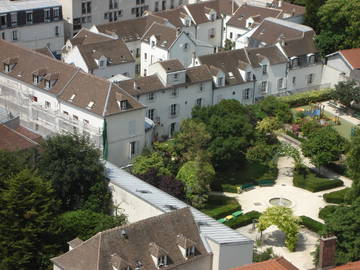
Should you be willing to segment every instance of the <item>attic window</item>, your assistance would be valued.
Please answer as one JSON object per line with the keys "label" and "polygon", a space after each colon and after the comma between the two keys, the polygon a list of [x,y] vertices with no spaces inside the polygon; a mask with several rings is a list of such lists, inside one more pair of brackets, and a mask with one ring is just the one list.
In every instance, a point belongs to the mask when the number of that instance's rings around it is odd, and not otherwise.
{"label": "attic window", "polygon": [[120,103],[120,109],[122,110],[126,110],[130,107],[129,106],[128,100],[121,100]]}
{"label": "attic window", "polygon": [[4,72],[7,73],[11,71],[10,69],[10,65],[8,64],[4,64]]}
{"label": "attic window", "polygon": [[185,256],[188,257],[195,256],[195,246],[190,246],[192,247],[187,247],[186,249]]}
{"label": "attic window", "polygon": [[50,89],[51,87],[51,81],[49,80],[45,80],[45,87],[46,89]]}
{"label": "attic window", "polygon": [[40,79],[38,75],[33,75],[33,84],[37,85],[38,84],[39,84]]}
{"label": "attic window", "polygon": [[93,107],[95,103],[94,101],[90,101],[87,106],[86,108],[89,110],[91,110]]}
{"label": "attic window", "polygon": [[74,102],[73,101],[76,95],[74,93],[69,99],[68,101],[70,102]]}
{"label": "attic window", "polygon": [[211,20],[214,21],[215,21],[216,17],[216,14],[211,14]]}
{"label": "attic window", "polygon": [[157,267],[159,268],[163,267],[167,265],[167,257],[166,255],[162,255],[163,256],[159,256],[157,259]]}
{"label": "attic window", "polygon": [[230,79],[234,78],[234,76],[232,72],[228,72],[229,78],[232,78]]}

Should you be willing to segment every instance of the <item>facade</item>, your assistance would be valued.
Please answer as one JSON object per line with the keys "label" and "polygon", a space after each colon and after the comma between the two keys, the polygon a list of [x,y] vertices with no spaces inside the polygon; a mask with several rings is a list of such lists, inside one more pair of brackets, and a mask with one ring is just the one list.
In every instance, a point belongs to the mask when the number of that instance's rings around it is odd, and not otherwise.
{"label": "facade", "polygon": [[[112,192],[112,197],[115,204],[122,208],[127,216],[130,223],[135,222],[134,225],[141,220],[157,216],[159,219],[161,214],[166,213],[189,206],[185,203],[158,189],[108,162],[105,164],[107,175],[110,181],[109,187]],[[236,231],[217,221],[211,218],[191,206],[190,209],[198,228],[203,242],[207,252],[212,253],[212,270],[226,270],[231,268],[247,264],[252,263],[253,241],[240,234]],[[160,229],[157,234],[161,235],[162,230]],[[190,269],[199,269],[195,267]]]}
{"label": "facade", "polygon": [[135,76],[135,60],[124,42],[120,39],[111,38],[111,37],[100,34],[96,34],[85,29],[83,29],[72,39],[67,41],[63,51],[62,58],[65,63],[72,64],[80,68],[84,71],[104,78],[109,78],[119,74],[126,76],[133,77]]}
{"label": "facade", "polygon": [[150,65],[156,62],[173,59],[177,59],[186,67],[192,64],[193,55],[203,55],[211,53],[214,51],[213,46],[199,42],[191,38],[190,34],[170,26],[162,25],[163,24],[153,23],[152,25],[143,36],[141,40],[141,73],[140,71],[141,76],[147,76]]}
{"label": "facade", "polygon": [[142,150],[145,141],[144,118],[144,106],[139,103],[128,94],[112,83],[81,71],[80,69],[31,50],[25,49],[4,41],[0,41],[0,59],[2,66],[0,73],[0,107],[15,116],[19,116],[21,125],[43,136],[50,136],[57,133],[66,132],[84,134],[101,150],[105,148],[104,157],[118,165],[127,165],[132,158]]}
{"label": "facade", "polygon": [[54,52],[59,53],[64,43],[64,23],[62,15],[62,8],[60,2],[56,0],[21,0],[17,1],[3,0],[0,3],[0,39],[15,43],[27,48],[36,49],[47,47]]}
{"label": "facade", "polygon": [[184,270],[196,269],[201,270],[211,270],[212,256],[206,249],[203,242],[197,225],[189,208],[184,208],[178,210],[142,220],[138,222],[111,229],[101,232],[84,242],[77,238],[70,242],[69,241],[70,249],[67,253],[51,259],[54,264],[54,270],[69,270],[73,269],[82,270],[94,269],[111,270],[136,269],[143,269],[154,270],[162,268]]}
{"label": "facade", "polygon": [[97,25],[106,24],[106,23],[133,19],[137,17],[141,17],[146,10],[154,11],[159,9],[163,10],[176,7],[180,5],[185,4],[184,0],[138,0],[134,1],[130,0],[125,0],[121,1],[117,0],[105,0],[107,1],[99,0],[59,0],[62,4],[65,24],[66,39],[70,38],[78,32],[82,27],[89,28],[93,25]]}
{"label": "facade", "polygon": [[326,56],[322,80],[323,83],[329,83],[332,87],[340,81],[348,79],[352,79],[360,81],[360,48],[353,48],[355,49],[342,50],[331,54]]}
{"label": "facade", "polygon": [[149,68],[149,75],[138,79],[121,81],[117,83],[120,87],[135,97],[140,102],[146,106],[146,116],[155,123],[154,136],[154,140],[163,140],[172,137],[176,131],[178,131],[182,120],[190,118],[193,107],[198,106],[207,106],[213,104],[213,97],[212,78],[209,69],[205,66],[186,68],[177,60],[169,60],[153,64]]}

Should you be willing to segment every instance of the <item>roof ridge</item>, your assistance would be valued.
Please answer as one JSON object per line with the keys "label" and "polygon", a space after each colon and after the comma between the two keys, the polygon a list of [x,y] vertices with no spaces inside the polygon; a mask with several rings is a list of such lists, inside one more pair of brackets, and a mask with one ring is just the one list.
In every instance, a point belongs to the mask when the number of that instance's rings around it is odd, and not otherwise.
{"label": "roof ridge", "polygon": [[105,100],[104,109],[102,115],[104,118],[105,116],[105,114],[107,110],[108,102],[112,86],[112,82],[110,82],[107,95]]}

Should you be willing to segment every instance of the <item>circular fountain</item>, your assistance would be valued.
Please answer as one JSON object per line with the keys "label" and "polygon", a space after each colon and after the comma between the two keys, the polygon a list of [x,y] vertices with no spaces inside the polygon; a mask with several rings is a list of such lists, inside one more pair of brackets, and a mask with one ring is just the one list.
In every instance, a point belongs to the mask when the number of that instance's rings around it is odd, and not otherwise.
{"label": "circular fountain", "polygon": [[292,202],[291,201],[287,199],[282,197],[277,197],[279,198],[273,198],[269,200],[269,203],[274,206],[279,206],[290,207],[292,206]]}

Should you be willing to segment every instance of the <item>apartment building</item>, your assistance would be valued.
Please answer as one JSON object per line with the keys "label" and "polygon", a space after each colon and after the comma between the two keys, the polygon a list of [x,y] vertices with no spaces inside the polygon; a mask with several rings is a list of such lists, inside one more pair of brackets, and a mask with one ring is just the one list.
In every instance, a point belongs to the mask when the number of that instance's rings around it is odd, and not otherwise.
{"label": "apartment building", "polygon": [[77,68],[32,50],[22,48],[14,44],[4,41],[0,41],[0,60],[1,64],[0,75],[0,107],[11,114],[20,118],[20,125],[30,129],[43,136],[50,136],[54,134],[65,132],[83,134],[88,137],[95,146],[104,151],[104,157],[118,165],[127,165],[133,157],[142,151],[145,139],[144,120],[145,108],[130,95],[113,83],[86,73]]}
{"label": "apartment building", "polygon": [[190,65],[194,55],[203,55],[212,53],[214,50],[213,46],[197,40],[195,40],[186,32],[172,26],[168,26],[157,23],[153,23],[150,28],[146,31],[141,40],[141,57],[140,61],[141,65],[141,76],[147,76],[149,67],[152,64],[161,61],[173,59],[177,59],[186,67]]}
{"label": "apartment building", "polygon": [[150,10],[153,11],[159,9],[163,10],[176,7],[180,5],[185,4],[184,0],[127,0],[81,0],[61,0],[65,22],[65,35],[66,39],[70,38],[78,32],[82,27],[89,28],[93,25],[98,25],[107,23],[132,19],[137,17],[141,17],[146,10]]}
{"label": "apartment building", "polygon": [[16,1],[6,0],[2,0],[0,3],[0,39],[15,43],[27,48],[36,49],[47,47],[54,52],[59,53],[64,44],[64,26],[61,3],[56,0],[20,0]]}
{"label": "apartment building", "polygon": [[120,87],[130,94],[147,107],[146,110],[146,115],[149,119],[153,120],[156,125],[154,129],[154,140],[163,140],[172,137],[179,129],[181,121],[187,118],[190,118],[193,107],[198,106],[207,106],[213,104],[213,98],[212,77],[207,66],[199,66],[190,68],[186,68],[181,64],[179,60],[169,60],[167,61],[157,62],[149,67],[149,72],[148,76],[130,80],[121,81],[117,83]]}
{"label": "apartment building", "polygon": [[80,68],[84,71],[104,78],[110,78],[120,74],[130,77],[135,77],[135,60],[126,45],[121,39],[117,39],[101,34],[97,34],[82,28],[72,39],[68,40],[62,54],[62,58],[65,63],[72,64]]}

